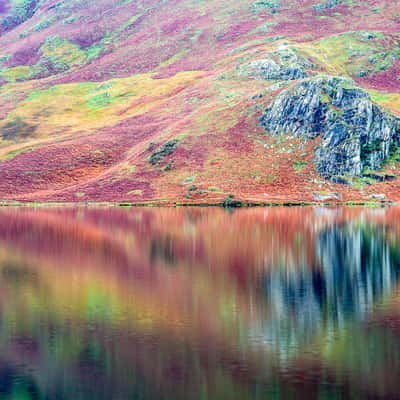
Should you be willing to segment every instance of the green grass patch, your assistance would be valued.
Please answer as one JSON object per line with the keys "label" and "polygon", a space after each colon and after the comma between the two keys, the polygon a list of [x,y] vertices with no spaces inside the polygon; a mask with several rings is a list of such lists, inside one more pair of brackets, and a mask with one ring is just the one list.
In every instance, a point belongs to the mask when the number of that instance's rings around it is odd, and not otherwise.
{"label": "green grass patch", "polygon": [[297,159],[293,161],[293,167],[296,173],[300,173],[302,172],[304,168],[306,168],[308,164],[305,160]]}
{"label": "green grass patch", "polygon": [[141,195],[143,194],[143,190],[139,189],[135,189],[130,191],[126,194],[131,195]]}

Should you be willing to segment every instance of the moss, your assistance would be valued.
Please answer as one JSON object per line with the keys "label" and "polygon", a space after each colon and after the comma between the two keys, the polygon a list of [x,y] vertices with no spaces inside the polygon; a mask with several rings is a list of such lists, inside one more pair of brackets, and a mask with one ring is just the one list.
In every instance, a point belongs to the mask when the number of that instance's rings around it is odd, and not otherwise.
{"label": "moss", "polygon": [[213,192],[223,192],[223,190],[222,189],[218,187],[214,187],[212,186],[213,187],[208,187],[208,191]]}
{"label": "moss", "polygon": [[323,93],[321,96],[321,102],[323,103],[330,104],[332,100],[326,93]]}
{"label": "moss", "polygon": [[370,159],[371,154],[375,153],[381,150],[382,148],[382,141],[379,139],[375,139],[374,141],[365,143],[361,145],[361,149],[360,156],[363,165],[368,165],[369,157]]}
{"label": "moss", "polygon": [[301,173],[302,171],[308,164],[305,160],[297,159],[293,161],[293,167],[296,173]]}

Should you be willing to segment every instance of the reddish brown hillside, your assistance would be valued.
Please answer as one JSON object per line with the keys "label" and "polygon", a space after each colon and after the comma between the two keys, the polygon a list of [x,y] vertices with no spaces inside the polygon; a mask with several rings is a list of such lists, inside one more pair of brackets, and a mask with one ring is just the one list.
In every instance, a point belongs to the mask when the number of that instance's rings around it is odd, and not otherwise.
{"label": "reddish brown hillside", "polygon": [[391,0],[340,1],[334,6],[324,0],[248,0],[237,2],[228,1],[162,0],[123,1],[111,0],[32,1],[8,0],[0,5],[0,199],[47,201],[116,201],[219,202],[232,195],[239,199],[258,202],[308,201],[336,197],[342,200],[370,200],[376,197],[400,201],[400,170],[395,156],[388,161],[378,176],[391,176],[390,180],[355,178],[346,186],[322,178],[316,171],[314,157],[320,139],[307,141],[266,131],[258,122],[266,106],[286,87],[297,83],[268,80],[251,73],[250,65],[283,48],[298,52],[313,64],[313,73],[334,75],[354,79],[355,83],[369,92],[374,102],[400,116],[399,43],[400,6]]}

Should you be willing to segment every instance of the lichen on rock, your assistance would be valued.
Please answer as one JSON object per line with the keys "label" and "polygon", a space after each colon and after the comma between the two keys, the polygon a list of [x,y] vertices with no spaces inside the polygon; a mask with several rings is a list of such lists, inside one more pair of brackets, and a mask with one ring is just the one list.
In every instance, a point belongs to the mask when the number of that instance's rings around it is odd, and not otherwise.
{"label": "lichen on rock", "polygon": [[390,155],[391,147],[399,145],[400,135],[400,119],[392,115],[373,103],[369,94],[354,84],[351,80],[328,76],[321,76],[313,78],[306,79],[281,92],[268,106],[261,118],[261,123],[270,134],[286,134],[313,140],[320,135],[323,141],[316,152],[315,159],[317,171],[326,178],[333,179],[343,176],[361,176],[364,169],[376,170],[381,168],[386,160]]}

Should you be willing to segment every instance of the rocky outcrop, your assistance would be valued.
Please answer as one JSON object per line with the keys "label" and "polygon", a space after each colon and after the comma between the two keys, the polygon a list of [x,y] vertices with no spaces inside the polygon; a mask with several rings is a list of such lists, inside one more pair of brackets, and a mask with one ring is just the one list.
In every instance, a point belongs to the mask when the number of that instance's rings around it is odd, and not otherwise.
{"label": "rocky outcrop", "polygon": [[295,80],[302,79],[309,76],[309,69],[314,68],[314,64],[309,61],[306,57],[302,55],[296,50],[290,47],[282,46],[278,49],[268,54],[265,58],[251,62],[248,69],[250,71],[250,75],[256,76],[262,79],[271,80]]}
{"label": "rocky outcrop", "polygon": [[317,149],[315,159],[318,172],[324,177],[334,179],[341,176],[360,176],[365,168],[376,170],[382,167],[384,162],[390,155],[391,149],[398,145],[400,137],[400,120],[373,103],[367,92],[355,86],[352,81],[329,76],[308,79],[294,85],[288,89],[281,92],[267,108],[261,118],[261,122],[270,134],[285,134],[312,139],[322,135],[322,145]]}
{"label": "rocky outcrop", "polygon": [[[156,150],[152,153],[149,159],[150,164],[154,165],[158,165],[162,163],[165,159],[165,158],[173,153],[174,153],[177,148],[179,142],[176,138],[172,140],[168,141],[162,145]],[[151,148],[152,150],[152,145]]]}

